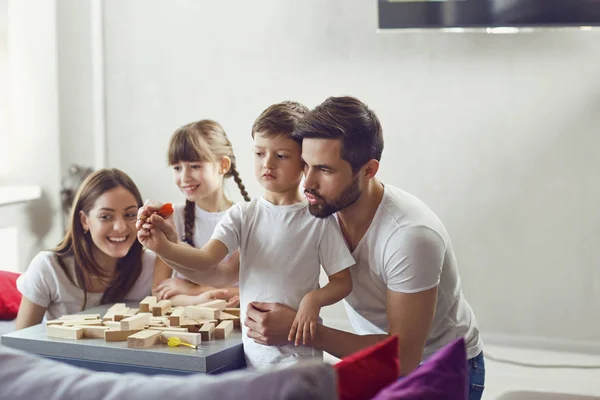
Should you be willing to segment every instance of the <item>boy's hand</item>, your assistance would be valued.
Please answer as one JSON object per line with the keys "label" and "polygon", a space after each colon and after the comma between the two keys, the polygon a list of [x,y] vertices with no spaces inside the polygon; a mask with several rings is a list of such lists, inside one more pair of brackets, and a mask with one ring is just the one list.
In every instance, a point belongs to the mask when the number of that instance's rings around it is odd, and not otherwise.
{"label": "boy's hand", "polygon": [[[168,247],[171,243],[163,231],[154,227],[153,224],[145,223],[142,229],[138,229],[137,235],[139,242],[145,247],[155,252],[157,255],[162,256]],[[151,217],[154,218],[161,218],[156,216]]]}
{"label": "boy's hand", "polygon": [[320,306],[313,301],[310,293],[305,295],[301,302],[295,319],[293,323],[288,336],[288,340],[295,343],[295,346],[302,344],[306,345],[309,340],[315,338],[316,334],[317,322],[320,310]]}

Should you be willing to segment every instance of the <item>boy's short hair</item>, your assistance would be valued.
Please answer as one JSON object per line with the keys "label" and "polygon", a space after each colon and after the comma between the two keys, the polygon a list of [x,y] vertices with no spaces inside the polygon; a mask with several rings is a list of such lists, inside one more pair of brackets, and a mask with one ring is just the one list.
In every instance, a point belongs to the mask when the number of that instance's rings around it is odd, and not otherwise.
{"label": "boy's short hair", "polygon": [[309,138],[341,140],[341,158],[349,163],[354,174],[372,158],[380,161],[384,145],[380,121],[374,112],[365,104],[353,97],[330,97],[312,110],[296,125],[293,135],[297,140]]}
{"label": "boy's short hair", "polygon": [[287,136],[301,144],[301,140],[292,136],[296,125],[304,116],[308,114],[310,110],[305,106],[297,102],[289,101],[283,101],[283,102],[271,105],[261,113],[252,126],[252,137],[254,138],[255,134],[259,133],[268,137]]}

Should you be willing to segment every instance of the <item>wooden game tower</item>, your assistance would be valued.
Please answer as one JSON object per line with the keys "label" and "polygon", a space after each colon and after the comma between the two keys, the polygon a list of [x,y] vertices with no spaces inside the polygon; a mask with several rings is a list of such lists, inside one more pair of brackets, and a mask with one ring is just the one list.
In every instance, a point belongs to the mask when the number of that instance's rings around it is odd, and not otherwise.
{"label": "wooden game tower", "polygon": [[235,329],[240,330],[240,308],[226,308],[226,300],[215,300],[198,305],[182,307],[172,307],[170,299],[158,301],[155,296],[148,296],[139,303],[139,308],[129,308],[123,303],[117,303],[110,307],[102,318],[99,314],[83,314],[63,315],[59,319],[46,322],[46,333],[48,337],[71,339],[100,338],[108,342],[115,341],[127,341],[129,348],[142,349],[151,347],[160,343],[167,343],[169,339],[175,337],[179,342],[198,348],[201,342],[224,339]]}

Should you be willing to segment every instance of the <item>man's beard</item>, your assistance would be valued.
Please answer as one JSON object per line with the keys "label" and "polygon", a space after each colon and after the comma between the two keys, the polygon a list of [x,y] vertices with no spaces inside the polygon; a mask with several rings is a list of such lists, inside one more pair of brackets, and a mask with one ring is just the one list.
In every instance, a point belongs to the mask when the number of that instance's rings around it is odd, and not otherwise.
{"label": "man's beard", "polygon": [[321,218],[325,218],[351,205],[356,202],[362,193],[359,187],[358,174],[353,177],[351,182],[340,194],[337,198],[330,202],[325,201],[325,199],[310,189],[305,190],[305,192],[319,198],[320,202],[316,204],[309,204],[309,211],[314,217]]}

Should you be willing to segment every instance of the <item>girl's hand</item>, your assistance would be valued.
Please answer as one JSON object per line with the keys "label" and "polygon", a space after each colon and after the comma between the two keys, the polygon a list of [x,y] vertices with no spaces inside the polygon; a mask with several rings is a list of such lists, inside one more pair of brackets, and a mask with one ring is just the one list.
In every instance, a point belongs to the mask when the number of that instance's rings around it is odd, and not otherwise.
{"label": "girl's hand", "polygon": [[192,289],[194,289],[196,285],[188,280],[181,279],[177,277],[173,277],[165,280],[160,283],[155,289],[155,294],[159,300],[168,299],[176,295],[182,294],[189,295]]}
{"label": "girl's hand", "polygon": [[290,342],[294,342],[295,346],[302,344],[306,345],[309,340],[315,338],[316,334],[317,322],[320,310],[320,306],[311,300],[310,293],[304,296],[301,302],[295,319],[289,332],[288,339]]}

